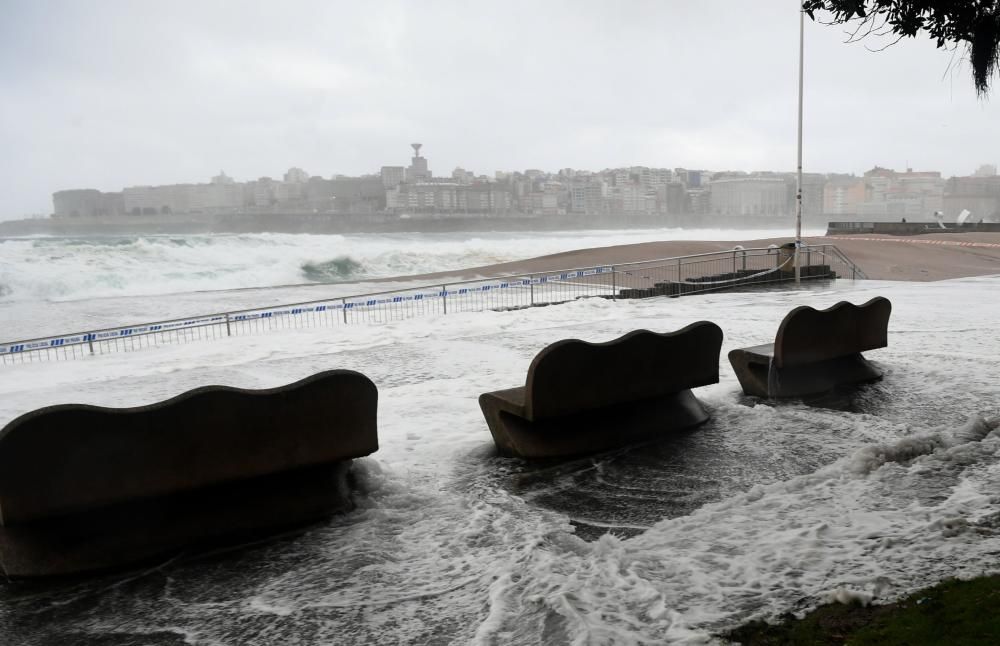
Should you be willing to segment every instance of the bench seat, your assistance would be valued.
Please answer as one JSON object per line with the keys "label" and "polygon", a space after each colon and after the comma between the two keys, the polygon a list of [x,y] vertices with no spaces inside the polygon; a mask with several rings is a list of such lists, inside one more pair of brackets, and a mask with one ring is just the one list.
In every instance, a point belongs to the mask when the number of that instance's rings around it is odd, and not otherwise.
{"label": "bench seat", "polygon": [[843,301],[823,311],[805,306],[794,308],[781,322],[774,343],[731,350],[729,359],[745,394],[765,398],[803,397],[822,394],[841,386],[872,381],[881,378],[882,372],[862,356],[863,351],[886,347],[888,322],[892,304],[884,297],[876,297],[859,306]]}
{"label": "bench seat", "polygon": [[595,344],[573,339],[556,342],[542,350],[531,363],[524,386],[484,393],[478,400],[500,455],[526,458],[559,458],[599,452],[660,437],[670,432],[699,425],[710,417],[689,388],[718,382],[718,361],[723,332],[714,323],[698,322],[674,333],[659,334],[639,329],[611,342]]}
{"label": "bench seat", "polygon": [[757,363],[769,364],[774,354],[774,343],[772,343],[744,348],[741,351],[747,356],[748,360]]}
{"label": "bench seat", "polygon": [[348,479],[351,459],[372,453],[378,449],[376,425],[377,391],[370,379],[353,371],[331,369],[286,386],[264,390],[248,390],[218,386],[201,387],[157,404],[132,408],[110,408],[73,404],[48,407],[22,415],[0,430],[0,567],[7,576],[20,577],[74,574],[126,565],[192,548],[230,544],[308,523],[352,508]]}

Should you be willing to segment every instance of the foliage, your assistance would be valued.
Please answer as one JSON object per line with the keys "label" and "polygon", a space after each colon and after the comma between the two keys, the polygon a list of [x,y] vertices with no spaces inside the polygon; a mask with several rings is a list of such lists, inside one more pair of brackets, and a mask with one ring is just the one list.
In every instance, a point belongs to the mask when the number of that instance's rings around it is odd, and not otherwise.
{"label": "foliage", "polygon": [[987,94],[991,79],[998,69],[998,54],[1000,50],[1000,0],[803,0],[802,8],[815,21],[815,11],[825,11],[833,14],[832,24],[858,23],[851,40],[864,37],[871,33],[894,34],[898,40],[907,37],[916,37],[918,33],[925,32],[942,48],[951,45],[964,45],[967,49],[976,89],[981,97]]}

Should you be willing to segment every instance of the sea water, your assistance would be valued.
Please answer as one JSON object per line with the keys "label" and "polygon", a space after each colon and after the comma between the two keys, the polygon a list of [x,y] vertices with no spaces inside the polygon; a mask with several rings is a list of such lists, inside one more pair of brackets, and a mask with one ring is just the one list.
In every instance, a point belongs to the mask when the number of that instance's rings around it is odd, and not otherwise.
{"label": "sea water", "polygon": [[[840,281],[794,289],[624,301],[587,299],[557,306],[516,311],[452,314],[380,325],[288,330],[92,357],[84,360],[9,366],[0,371],[0,424],[39,406],[69,402],[121,406],[155,402],[209,382],[253,389],[278,386],[329,368],[356,369],[372,377],[379,389],[379,452],[355,462],[359,508],[295,536],[246,550],[70,584],[0,585],[0,637],[16,644],[588,644],[707,643],[719,632],[746,621],[800,613],[829,600],[885,601],[948,577],[994,573],[1000,542],[1000,437],[985,420],[1000,414],[1000,338],[992,331],[1000,309],[987,295],[1000,288],[1000,276],[927,283]],[[561,338],[607,341],[637,327],[669,332],[697,320],[716,320],[725,331],[720,383],[695,391],[713,414],[706,426],[648,445],[555,465],[538,466],[496,456],[476,399],[481,392],[519,385],[535,352]],[[827,307],[842,298],[860,303],[878,294],[893,301],[888,348],[867,353],[886,374],[829,409],[792,402],[771,405],[743,396],[724,355],[729,349],[769,342],[785,312],[800,304]]]}
{"label": "sea water", "polygon": [[214,234],[70,237],[46,236],[0,238],[0,301],[73,300],[114,296],[128,296],[361,280],[464,269],[585,248],[665,240],[741,240],[788,236],[790,231],[694,229],[639,229],[635,230],[514,232],[349,234]]}
{"label": "sea water", "polygon": [[779,236],[788,232],[703,229],[639,229],[606,231],[482,232],[325,235],[303,234],[219,234],[69,237],[39,236],[0,239],[0,342],[237,310],[362,294],[411,286],[408,275],[454,271],[585,248],[666,240],[744,240]]}

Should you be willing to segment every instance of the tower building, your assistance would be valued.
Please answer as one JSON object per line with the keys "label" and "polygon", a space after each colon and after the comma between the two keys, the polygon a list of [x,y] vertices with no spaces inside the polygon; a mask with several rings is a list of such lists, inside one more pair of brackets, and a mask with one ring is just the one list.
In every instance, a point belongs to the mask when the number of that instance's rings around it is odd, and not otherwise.
{"label": "tower building", "polygon": [[418,183],[430,181],[432,175],[428,168],[426,158],[420,156],[421,143],[414,143],[410,145],[414,151],[414,155],[411,159],[411,165],[407,168],[406,179],[406,183]]}

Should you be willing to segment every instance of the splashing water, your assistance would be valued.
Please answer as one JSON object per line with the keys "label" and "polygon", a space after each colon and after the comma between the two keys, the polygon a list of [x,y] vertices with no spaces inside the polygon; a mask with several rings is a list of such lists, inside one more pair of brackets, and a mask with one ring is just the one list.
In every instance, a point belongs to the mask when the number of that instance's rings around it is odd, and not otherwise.
{"label": "splashing water", "polygon": [[662,240],[718,240],[763,237],[781,232],[660,229],[656,230],[507,233],[421,233],[334,235],[289,234],[101,236],[81,238],[33,237],[0,239],[0,285],[5,285],[0,301],[74,300],[98,297],[158,294],[378,278],[427,273],[481,266],[583,248]]}
{"label": "splashing water", "polygon": [[[982,334],[968,322],[996,319],[997,305],[981,295],[1000,288],[1000,277],[920,284],[839,282],[809,291],[782,290],[617,302],[595,299],[530,310],[457,314],[374,326],[304,329],[95,357],[91,361],[26,364],[0,383],[0,420],[40,406],[68,401],[123,406],[153,402],[206,383],[269,388],[333,366],[361,370],[379,385],[379,452],[355,463],[359,508],[298,536],[249,550],[55,589],[0,585],[0,632],[13,643],[275,644],[302,643],[582,644],[707,643],[712,635],[745,621],[807,610],[826,600],[885,601],[945,578],[995,572],[1000,543],[1000,445],[996,375],[1000,373],[1000,337]],[[519,384],[538,349],[563,337],[605,342],[637,327],[667,332],[699,319],[724,321],[727,348],[766,342],[787,310],[802,303],[823,309],[843,298],[862,303],[876,293],[893,301],[889,347],[869,354],[887,373],[883,381],[860,388],[847,409],[812,408],[795,401],[771,405],[741,397],[733,371],[723,364],[720,384],[696,390],[714,416],[703,428],[655,443],[547,468],[496,457],[476,399],[480,392]]]}

